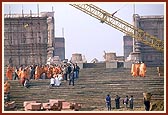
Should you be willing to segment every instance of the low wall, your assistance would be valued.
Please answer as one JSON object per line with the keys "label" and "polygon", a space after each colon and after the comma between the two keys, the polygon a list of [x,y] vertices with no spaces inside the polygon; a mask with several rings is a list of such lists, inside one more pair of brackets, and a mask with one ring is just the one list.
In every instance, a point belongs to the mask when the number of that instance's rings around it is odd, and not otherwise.
{"label": "low wall", "polygon": [[106,68],[117,68],[117,62],[106,62]]}
{"label": "low wall", "polygon": [[131,68],[132,64],[132,62],[124,62],[124,68]]}

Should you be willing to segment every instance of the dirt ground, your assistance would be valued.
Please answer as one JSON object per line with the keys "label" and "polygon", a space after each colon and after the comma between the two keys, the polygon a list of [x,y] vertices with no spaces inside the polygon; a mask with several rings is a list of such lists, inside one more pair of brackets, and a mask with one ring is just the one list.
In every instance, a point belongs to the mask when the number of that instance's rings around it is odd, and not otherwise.
{"label": "dirt ground", "polygon": [[160,100],[156,101],[152,103],[151,104],[151,109],[149,110],[154,111],[164,111],[164,101],[163,100]]}

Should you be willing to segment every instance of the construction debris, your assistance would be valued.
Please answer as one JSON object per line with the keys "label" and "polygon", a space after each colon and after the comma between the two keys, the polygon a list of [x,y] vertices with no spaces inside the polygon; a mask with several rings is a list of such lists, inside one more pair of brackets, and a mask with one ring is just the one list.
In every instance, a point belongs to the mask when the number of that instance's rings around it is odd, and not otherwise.
{"label": "construction debris", "polygon": [[45,103],[38,103],[35,101],[25,101],[23,104],[25,112],[26,111],[43,111],[41,110],[50,111],[63,111],[61,110],[66,111],[74,111],[72,110],[76,111],[80,111],[78,110],[81,109],[81,104],[69,102],[64,101],[66,100],[58,99],[49,99],[49,102]]}

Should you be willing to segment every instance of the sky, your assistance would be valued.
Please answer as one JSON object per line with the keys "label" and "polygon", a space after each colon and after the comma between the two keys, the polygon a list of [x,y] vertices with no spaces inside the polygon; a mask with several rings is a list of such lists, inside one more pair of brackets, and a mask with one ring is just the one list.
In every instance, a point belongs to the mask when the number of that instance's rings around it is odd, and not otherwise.
{"label": "sky", "polygon": [[[20,3],[18,2],[12,3],[6,2],[4,3],[3,4],[3,9],[2,13],[7,14],[11,11],[11,13],[20,14],[22,13],[22,8],[24,13],[24,14],[29,13],[31,9],[32,13],[38,13],[37,6],[38,3],[39,7],[39,12],[50,11],[52,11],[52,6],[54,11],[55,25],[55,37],[60,37],[64,36],[65,40],[65,58],[67,59],[71,59],[72,55],[72,54],[77,53],[84,55],[88,63],[89,62],[93,59],[96,58],[100,61],[104,61],[103,54],[104,56],[104,51],[107,52],[111,52],[116,53],[117,56],[122,56],[124,55],[123,48],[123,39],[124,33],[123,33],[116,29],[104,23],[100,23],[100,21],[71,6],[67,3],[50,2],[42,3],[34,2],[32,5],[32,2],[28,3],[24,2]],[[134,13],[141,15],[139,16],[154,15],[164,15],[165,13],[165,2],[156,2],[158,3],[150,2],[141,3],[135,2],[136,3],[130,2],[107,2],[109,3],[103,2],[94,3],[91,4],[93,4],[110,13],[114,13],[115,11],[120,10],[114,15],[117,17],[131,24],[133,24],[133,19],[132,17]]]}

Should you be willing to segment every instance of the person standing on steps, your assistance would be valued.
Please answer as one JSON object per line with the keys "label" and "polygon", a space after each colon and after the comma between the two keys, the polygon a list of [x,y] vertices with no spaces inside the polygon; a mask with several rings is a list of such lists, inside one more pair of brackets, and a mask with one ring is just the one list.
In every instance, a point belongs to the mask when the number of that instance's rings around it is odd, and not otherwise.
{"label": "person standing on steps", "polygon": [[143,93],[143,99],[145,107],[146,112],[147,111],[150,111],[150,102],[152,94],[150,93]]}
{"label": "person standing on steps", "polygon": [[120,109],[120,98],[117,94],[115,100],[116,108],[116,109]]}
{"label": "person standing on steps", "polygon": [[73,87],[74,85],[74,81],[75,77],[74,79],[74,73],[73,68],[70,74],[69,83],[70,86],[72,82]]}
{"label": "person standing on steps", "polygon": [[130,99],[129,97],[130,109],[133,109],[133,95],[131,95]]}
{"label": "person standing on steps", "polygon": [[129,96],[126,96],[123,101],[124,105],[125,105],[125,109],[127,109],[129,100],[128,97]]}
{"label": "person standing on steps", "polygon": [[80,68],[77,64],[76,62],[74,65],[75,78],[76,79],[80,78],[79,77],[79,72]]}
{"label": "person standing on steps", "polygon": [[108,93],[105,100],[106,102],[106,104],[108,111],[111,111],[111,98],[109,94]]}
{"label": "person standing on steps", "polygon": [[67,75],[69,81],[70,79],[72,69],[71,64],[68,64],[67,71]]}

